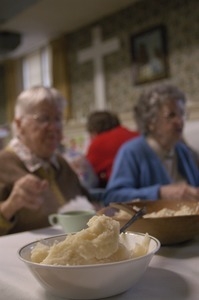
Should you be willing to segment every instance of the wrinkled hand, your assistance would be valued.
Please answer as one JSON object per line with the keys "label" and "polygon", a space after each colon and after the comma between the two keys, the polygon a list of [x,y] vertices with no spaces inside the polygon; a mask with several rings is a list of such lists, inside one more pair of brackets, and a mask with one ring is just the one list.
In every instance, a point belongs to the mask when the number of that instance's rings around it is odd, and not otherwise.
{"label": "wrinkled hand", "polygon": [[182,184],[172,184],[160,187],[160,197],[161,199],[174,200],[195,200],[199,201],[199,188],[194,187],[184,183]]}
{"label": "wrinkled hand", "polygon": [[13,189],[8,199],[2,203],[1,208],[1,212],[4,217],[9,220],[10,219],[16,214],[16,212],[23,208],[28,208],[32,210],[35,210],[39,208],[42,204],[42,198],[41,196],[43,191],[47,189],[48,185],[48,183],[46,180],[42,180],[35,176],[31,174],[28,174],[16,181],[14,185]]}

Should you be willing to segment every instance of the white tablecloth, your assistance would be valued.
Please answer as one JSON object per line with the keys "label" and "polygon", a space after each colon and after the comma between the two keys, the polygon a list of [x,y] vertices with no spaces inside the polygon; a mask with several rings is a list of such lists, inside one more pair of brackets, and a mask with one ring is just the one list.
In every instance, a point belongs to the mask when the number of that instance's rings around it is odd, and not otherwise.
{"label": "white tablecloth", "polygon": [[[179,300],[199,300],[199,238],[179,245],[166,247],[162,247],[153,258],[146,272],[139,282],[128,291],[120,295],[108,299],[121,300],[166,300],[170,299]],[[47,228],[39,230],[0,237],[0,300],[54,300],[63,299],[49,294],[42,288],[18,256],[18,249],[28,243],[41,238],[62,233],[58,228]]]}

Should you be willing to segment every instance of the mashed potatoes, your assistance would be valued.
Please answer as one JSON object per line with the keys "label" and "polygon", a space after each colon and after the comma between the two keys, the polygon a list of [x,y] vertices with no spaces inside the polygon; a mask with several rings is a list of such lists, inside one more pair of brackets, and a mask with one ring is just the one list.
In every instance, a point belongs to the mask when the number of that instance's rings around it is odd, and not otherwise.
{"label": "mashed potatoes", "polygon": [[88,223],[88,228],[74,234],[70,234],[62,241],[51,246],[45,245],[39,242],[32,251],[31,256],[31,260],[37,263],[55,265],[80,265],[102,263],[112,262],[124,260],[143,255],[148,251],[150,239],[148,235],[146,234],[142,244],[136,244],[134,249],[128,249],[120,240],[120,223],[105,215],[95,216],[90,219]]}
{"label": "mashed potatoes", "polygon": [[186,205],[182,205],[178,210],[176,210],[165,208],[162,209],[157,212],[153,212],[145,215],[142,217],[147,218],[155,218],[162,217],[179,216],[183,216],[196,214],[196,210],[195,208],[191,208]]}
{"label": "mashed potatoes", "polygon": [[[156,218],[163,217],[180,216],[184,216],[193,215],[197,214],[199,207],[198,203],[196,206],[192,207],[190,207],[186,205],[182,205],[177,209],[176,210],[168,208],[163,208],[158,211],[145,214],[144,216],[143,214],[143,218]],[[131,218],[132,216],[132,214],[127,212],[128,211],[120,210],[115,215],[115,216],[120,219],[127,218]],[[135,206],[135,210],[140,208]]]}

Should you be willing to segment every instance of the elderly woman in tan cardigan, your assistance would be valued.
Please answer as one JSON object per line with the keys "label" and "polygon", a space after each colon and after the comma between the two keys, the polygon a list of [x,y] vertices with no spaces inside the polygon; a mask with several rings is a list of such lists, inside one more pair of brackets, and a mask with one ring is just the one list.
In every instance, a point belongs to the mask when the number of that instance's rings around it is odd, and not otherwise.
{"label": "elderly woman in tan cardigan", "polygon": [[84,196],[91,201],[90,196],[83,186],[81,185],[77,176],[64,159],[58,154],[56,150],[62,139],[62,123],[65,100],[56,89],[39,86],[23,91],[17,98],[14,118],[15,136],[10,142],[7,148],[0,152],[0,164],[1,168],[0,177],[0,235],[39,228],[48,226],[48,215],[56,211],[63,205],[77,196]]}

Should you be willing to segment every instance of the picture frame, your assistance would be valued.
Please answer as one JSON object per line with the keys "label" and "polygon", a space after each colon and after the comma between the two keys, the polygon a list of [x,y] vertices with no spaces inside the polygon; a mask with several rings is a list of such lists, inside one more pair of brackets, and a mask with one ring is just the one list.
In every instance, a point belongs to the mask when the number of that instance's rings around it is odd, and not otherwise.
{"label": "picture frame", "polygon": [[168,53],[167,34],[165,25],[159,25],[145,31],[135,34],[130,37],[130,41],[132,60],[133,81],[135,85],[142,84],[165,78],[169,76]]}

